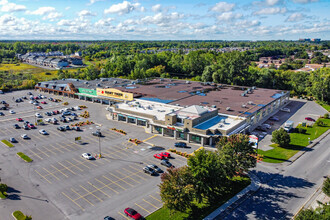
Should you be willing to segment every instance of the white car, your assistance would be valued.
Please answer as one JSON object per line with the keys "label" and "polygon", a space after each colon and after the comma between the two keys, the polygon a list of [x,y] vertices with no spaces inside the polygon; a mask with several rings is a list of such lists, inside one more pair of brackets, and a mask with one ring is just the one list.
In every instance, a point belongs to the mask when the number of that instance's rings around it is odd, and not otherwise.
{"label": "white car", "polygon": [[90,160],[94,158],[93,157],[90,153],[83,153],[82,156],[83,157],[86,159]]}
{"label": "white car", "polygon": [[281,111],[290,113],[290,109],[288,108],[282,108]]}
{"label": "white car", "polygon": [[262,126],[268,129],[271,129],[271,125],[267,124],[263,124]]}
{"label": "white car", "polygon": [[8,112],[11,114],[15,114],[15,111],[11,110]]}
{"label": "white car", "polygon": [[34,115],[38,118],[42,118],[43,116],[39,113],[37,113]]}
{"label": "white car", "polygon": [[29,103],[32,104],[35,102],[32,100],[30,100]]}
{"label": "white car", "polygon": [[47,122],[51,122],[52,119],[50,118],[46,118],[45,121]]}
{"label": "white car", "polygon": [[28,134],[23,134],[20,136],[24,139],[28,139],[30,138],[26,135]]}
{"label": "white car", "polygon": [[44,129],[40,129],[42,130],[39,130],[39,133],[43,135],[48,135],[48,134]]}
{"label": "white car", "polygon": [[78,106],[74,107],[75,110],[80,110],[82,109]]}

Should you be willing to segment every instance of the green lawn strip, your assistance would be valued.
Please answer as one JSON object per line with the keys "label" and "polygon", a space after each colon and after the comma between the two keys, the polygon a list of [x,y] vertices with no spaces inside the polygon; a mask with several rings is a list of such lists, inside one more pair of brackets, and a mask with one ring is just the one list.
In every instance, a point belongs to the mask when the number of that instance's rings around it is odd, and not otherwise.
{"label": "green lawn strip", "polygon": [[33,219],[25,215],[20,211],[15,211],[14,213],[13,211],[13,216],[18,220],[24,220]]}
{"label": "green lawn strip", "polygon": [[5,193],[0,192],[0,197],[1,199],[5,199],[7,197]]}
{"label": "green lawn strip", "polygon": [[6,145],[11,148],[12,147],[14,147],[14,145],[8,141],[6,140],[2,140],[0,141]]}
{"label": "green lawn strip", "polygon": [[323,102],[318,101],[316,102],[320,105],[329,112],[330,112],[330,105]]}
{"label": "green lawn strip", "polygon": [[290,146],[284,148],[280,147],[276,144],[269,145],[274,148],[273,149],[266,151],[260,150],[259,148],[258,153],[264,156],[263,159],[264,162],[275,163],[281,163],[289,159],[305,147],[309,145],[309,141],[308,139],[309,137],[311,141],[317,138],[325,132],[330,128],[330,119],[320,119],[328,126],[318,126],[314,125],[313,127],[309,127],[305,128],[306,130],[306,134],[296,133],[290,133],[291,143],[290,141]]}
{"label": "green lawn strip", "polygon": [[239,177],[237,178],[235,177],[232,184],[231,183],[231,188],[227,191],[225,195],[220,195],[216,203],[210,205],[203,203],[195,204],[198,208],[194,211],[194,215],[190,210],[188,213],[179,212],[176,212],[171,215],[170,214],[170,210],[164,207],[163,207],[146,217],[146,220],[165,220],[169,219],[173,220],[196,219],[203,219],[234,196],[246,187],[251,183],[249,178],[247,177]]}
{"label": "green lawn strip", "polygon": [[33,160],[29,157],[23,153],[22,152],[18,152],[17,155],[23,159],[24,161],[28,162],[32,162]]}

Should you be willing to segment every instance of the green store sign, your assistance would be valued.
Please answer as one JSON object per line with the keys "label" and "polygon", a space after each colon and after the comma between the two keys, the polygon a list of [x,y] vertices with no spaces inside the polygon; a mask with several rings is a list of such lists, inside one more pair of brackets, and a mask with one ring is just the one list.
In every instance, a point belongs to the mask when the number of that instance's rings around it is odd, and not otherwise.
{"label": "green store sign", "polygon": [[79,93],[91,95],[97,96],[96,90],[83,88],[78,88]]}

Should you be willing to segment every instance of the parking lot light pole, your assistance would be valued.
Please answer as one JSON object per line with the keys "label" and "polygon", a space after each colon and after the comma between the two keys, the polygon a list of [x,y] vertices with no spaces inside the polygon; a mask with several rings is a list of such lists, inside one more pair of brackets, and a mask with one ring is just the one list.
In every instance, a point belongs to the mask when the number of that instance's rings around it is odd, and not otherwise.
{"label": "parking lot light pole", "polygon": [[99,140],[99,158],[103,157],[102,156],[101,153],[101,149],[100,136],[101,136],[100,133],[100,127],[97,127],[98,134]]}

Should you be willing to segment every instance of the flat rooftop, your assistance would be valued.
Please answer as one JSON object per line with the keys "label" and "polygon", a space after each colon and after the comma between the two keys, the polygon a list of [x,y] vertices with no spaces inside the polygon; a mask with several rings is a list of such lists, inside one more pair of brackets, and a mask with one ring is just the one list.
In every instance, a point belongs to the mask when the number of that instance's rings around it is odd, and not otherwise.
{"label": "flat rooftop", "polygon": [[124,103],[118,103],[116,104],[117,108],[131,111],[132,112],[136,112],[150,115],[155,116],[157,120],[160,120],[165,121],[165,115],[169,113],[172,113],[181,109],[183,108],[181,107],[175,106],[162,103],[157,103],[149,101],[137,99],[135,100],[130,102]]}
{"label": "flat rooftop", "polygon": [[282,95],[284,91],[268,89],[258,88],[252,90],[252,92],[242,96],[243,90],[238,89],[238,87],[232,86],[224,86],[221,88],[219,88],[219,91],[211,91],[207,93],[203,96],[195,95],[171,102],[170,104],[183,106],[198,105],[218,108],[219,112],[220,113],[239,116],[246,117],[253,113]]}

